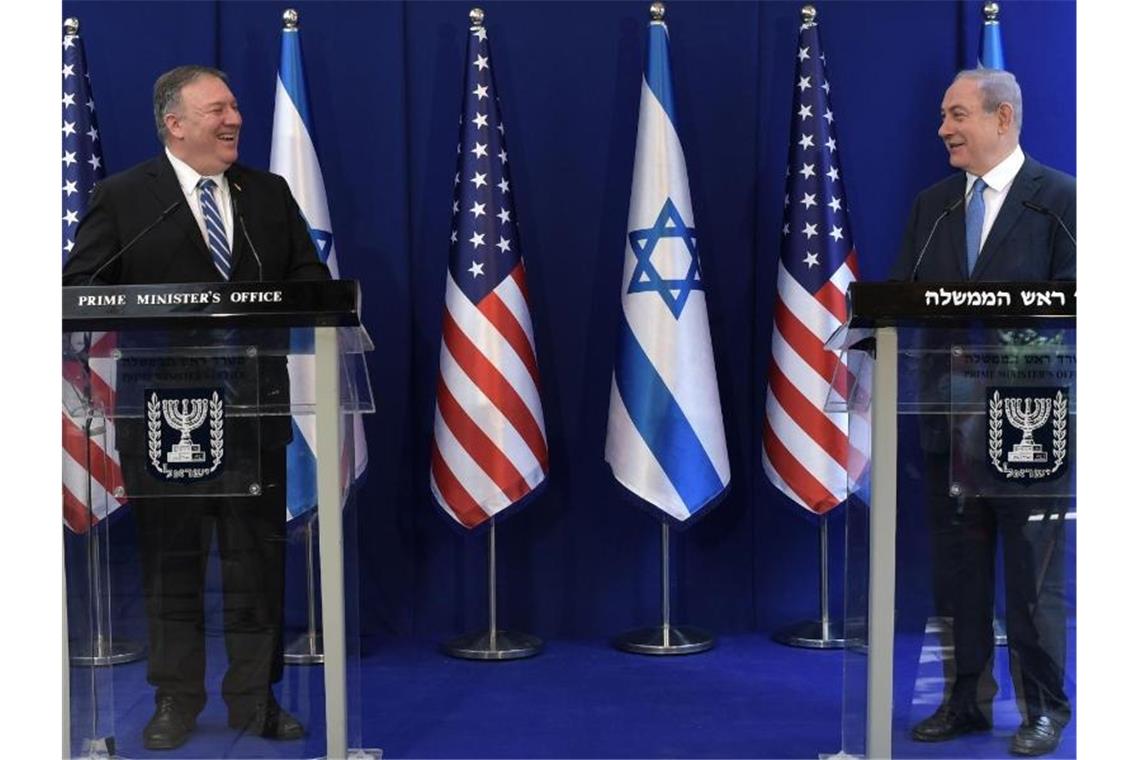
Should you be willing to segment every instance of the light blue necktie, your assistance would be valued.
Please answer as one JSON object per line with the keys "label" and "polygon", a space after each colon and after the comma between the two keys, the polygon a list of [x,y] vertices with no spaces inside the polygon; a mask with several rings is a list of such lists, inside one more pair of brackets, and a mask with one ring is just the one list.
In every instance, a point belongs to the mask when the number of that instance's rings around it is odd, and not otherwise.
{"label": "light blue necktie", "polygon": [[230,276],[232,263],[230,251],[221,215],[216,204],[213,191],[216,186],[214,180],[207,178],[202,178],[198,183],[200,206],[205,223],[207,236],[207,241],[214,263],[224,278],[228,280]]}
{"label": "light blue necktie", "polygon": [[983,225],[985,216],[984,190],[988,187],[982,179],[978,178],[975,182],[966,212],[966,249],[968,273],[972,274],[980,252]]}

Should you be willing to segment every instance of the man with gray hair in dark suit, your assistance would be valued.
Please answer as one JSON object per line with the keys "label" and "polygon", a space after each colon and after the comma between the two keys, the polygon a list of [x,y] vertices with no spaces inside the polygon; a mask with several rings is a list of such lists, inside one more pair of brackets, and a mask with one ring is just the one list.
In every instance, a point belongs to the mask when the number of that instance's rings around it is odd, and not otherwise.
{"label": "man with gray hair in dark suit", "polygon": [[[158,77],[154,89],[154,117],[163,150],[158,156],[101,182],[96,187],[63,272],[63,285],[134,285],[160,283],[330,279],[284,178],[237,164],[242,116],[224,73],[206,66],[180,66]],[[146,677],[155,690],[155,713],[142,731],[145,749],[174,749],[187,742],[206,703],[206,653],[203,600],[206,559],[215,532],[221,558],[226,649],[229,665],[221,686],[231,728],[270,739],[295,740],[305,735],[302,724],[279,705],[271,687],[282,678],[286,449],[292,434],[288,416],[264,417],[257,425],[261,492],[247,497],[130,497],[138,530],[150,652]],[[118,426],[117,441],[129,495],[144,493],[146,436],[140,421],[128,420]],[[272,405],[290,397],[284,356],[264,356],[258,359],[258,393],[262,404]]]}
{"label": "man with gray hair in dark suit", "polygon": [[[1064,689],[1066,646],[1063,552],[1054,550],[1063,540],[1064,520],[1030,519],[1042,506],[1063,517],[1062,500],[998,498],[951,498],[948,488],[950,428],[941,417],[924,417],[920,425],[930,504],[935,598],[938,614],[953,614],[954,676],[948,697],[936,712],[911,729],[916,741],[935,742],[990,728],[990,722],[979,706],[979,685],[992,677],[995,550],[999,541],[1003,544],[1008,638],[1014,679],[1020,683],[1026,714],[1010,745],[1014,755],[1041,755],[1055,750],[1072,711]],[[959,72],[943,97],[938,135],[949,153],[949,163],[961,171],[918,194],[891,279],[938,282],[1075,280],[1076,179],[1031,159],[1021,149],[1022,96],[1015,76],[1007,71],[980,68]],[[922,378],[929,388],[937,385],[939,369]]]}

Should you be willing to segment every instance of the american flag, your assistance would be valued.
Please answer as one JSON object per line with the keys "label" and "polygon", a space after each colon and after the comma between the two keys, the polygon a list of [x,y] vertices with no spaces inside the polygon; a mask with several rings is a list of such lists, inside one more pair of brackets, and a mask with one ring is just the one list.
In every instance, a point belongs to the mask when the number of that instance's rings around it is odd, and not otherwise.
{"label": "american flag", "polygon": [[824,407],[830,384],[838,369],[841,386],[847,375],[838,353],[824,349],[824,342],[846,318],[845,295],[849,284],[858,278],[857,259],[840,168],[838,147],[819,29],[815,23],[805,23],[800,27],[781,244],[762,446],[763,466],[773,484],[799,505],[817,514],[824,514],[845,499],[848,461],[847,414],[826,412]]}
{"label": "american flag", "polygon": [[474,527],[526,496],[542,483],[548,470],[548,451],[539,389],[539,376],[512,196],[504,129],[494,85],[486,30],[478,23],[470,28],[467,49],[461,136],[455,185],[431,465],[431,489],[439,505],[463,526]]}
{"label": "american flag", "polygon": [[[89,440],[86,432],[81,409],[83,398],[90,398],[99,407],[112,409],[114,401],[114,378],[106,362],[94,361],[88,373],[77,357],[64,360],[62,425],[63,431],[63,508],[65,524],[77,533],[85,531],[120,505],[113,492],[122,482],[117,453],[114,447],[114,425],[109,421],[99,420]],[[63,262],[72,250],[79,221],[85,212],[93,185],[105,176],[91,84],[82,40],[78,33],[78,22],[70,18],[65,24],[62,46],[62,209]],[[90,356],[108,356],[116,338],[111,333],[92,333],[85,336],[73,335],[73,353],[85,352]],[[88,461],[90,465],[91,505],[88,509]]]}

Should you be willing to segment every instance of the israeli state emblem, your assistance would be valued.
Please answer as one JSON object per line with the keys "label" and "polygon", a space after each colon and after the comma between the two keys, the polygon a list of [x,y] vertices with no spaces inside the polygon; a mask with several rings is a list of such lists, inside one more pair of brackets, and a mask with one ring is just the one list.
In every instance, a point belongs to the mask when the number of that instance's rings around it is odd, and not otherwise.
{"label": "israeli state emblem", "polygon": [[1062,388],[1037,387],[995,388],[987,388],[989,418],[988,431],[988,451],[991,468],[1000,479],[1021,482],[1026,485],[1063,476],[1067,470],[1069,443],[1068,410],[1069,400],[1067,391]]}
{"label": "israeli state emblem", "polygon": [[225,454],[224,440],[225,418],[224,391],[220,388],[206,389],[150,389],[146,391],[146,412],[148,459],[147,468],[151,475],[163,481],[177,481],[190,483],[209,479],[221,473]]}

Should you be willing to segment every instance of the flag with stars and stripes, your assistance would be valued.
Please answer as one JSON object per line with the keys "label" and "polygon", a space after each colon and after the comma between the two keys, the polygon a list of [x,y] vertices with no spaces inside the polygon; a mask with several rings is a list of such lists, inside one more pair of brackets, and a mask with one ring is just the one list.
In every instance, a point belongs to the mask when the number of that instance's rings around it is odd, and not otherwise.
{"label": "flag with stars and stripes", "polygon": [[471,529],[533,492],[544,480],[548,470],[548,452],[525,273],[520,251],[504,131],[493,78],[486,29],[475,25],[468,36],[462,113],[445,294],[429,487],[440,506],[461,524]]}
{"label": "flag with stars and stripes", "polygon": [[846,318],[846,290],[858,276],[857,260],[841,173],[834,116],[830,107],[828,82],[818,26],[811,22],[800,27],[782,230],[762,445],[762,465],[772,483],[797,504],[817,514],[824,514],[846,499],[848,446],[846,414],[824,411],[829,388],[838,369],[841,382],[847,377],[839,353],[823,348],[826,340]]}
{"label": "flag with stars and stripes", "polygon": [[605,456],[617,481],[634,495],[680,524],[712,504],[727,490],[730,473],[695,225],[684,156],[679,138],[669,62],[669,36],[664,21],[654,20],[649,24],[646,66],[640,94],[640,108],[622,282],[618,345],[612,382]]}
{"label": "flag with stars and stripes", "polygon": [[[285,178],[305,220],[320,258],[328,267],[333,278],[339,278],[339,270],[323,178],[313,140],[312,120],[302,58],[299,29],[294,25],[283,29],[280,65],[277,80],[271,144],[270,171]],[[314,415],[297,415],[292,418],[293,438],[287,449],[287,473],[286,506],[288,520],[311,511],[317,504],[316,422]],[[288,367],[292,398],[310,400],[315,397],[315,365],[311,351],[298,351],[289,356]],[[353,417],[352,441],[354,452],[342,451],[346,473],[348,460],[352,461],[352,473],[359,478],[367,467],[367,449],[361,414]]]}
{"label": "flag with stars and stripes", "polygon": [[988,17],[984,20],[980,39],[978,65],[985,68],[1001,70],[1005,68],[1000,25],[995,12],[992,18]]}
{"label": "flag with stars and stripes", "polygon": [[[97,332],[75,337],[73,358],[65,357],[63,365],[62,457],[62,486],[64,521],[72,531],[84,532],[122,504],[113,493],[122,483],[118,454],[114,444],[114,421],[98,419],[92,437],[88,438],[81,412],[83,399],[90,398],[101,408],[113,408],[115,387],[113,373],[101,362],[91,362],[85,367],[77,355],[107,356],[114,346],[115,334]],[[62,65],[62,205],[63,209],[62,242],[64,263],[74,246],[77,227],[85,212],[95,183],[105,176],[94,102],[83,43],[76,30],[67,28],[63,36]]]}

